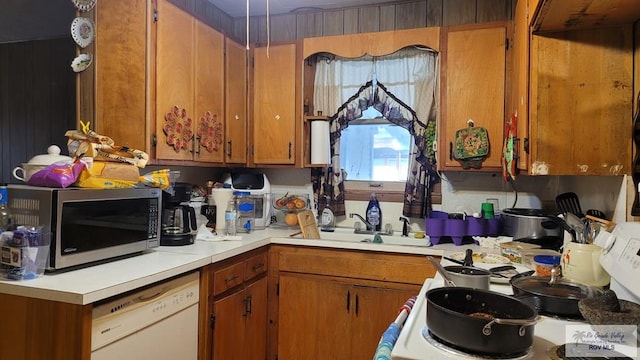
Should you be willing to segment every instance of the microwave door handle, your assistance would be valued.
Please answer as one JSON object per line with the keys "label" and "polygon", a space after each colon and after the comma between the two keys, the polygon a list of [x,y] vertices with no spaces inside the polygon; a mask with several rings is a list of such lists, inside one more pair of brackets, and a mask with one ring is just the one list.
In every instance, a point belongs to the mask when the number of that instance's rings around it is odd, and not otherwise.
{"label": "microwave door handle", "polygon": [[194,208],[189,206],[188,216],[190,220],[190,222],[186,222],[185,220],[185,224],[190,224],[190,228],[195,231],[197,228],[196,215],[195,210]]}

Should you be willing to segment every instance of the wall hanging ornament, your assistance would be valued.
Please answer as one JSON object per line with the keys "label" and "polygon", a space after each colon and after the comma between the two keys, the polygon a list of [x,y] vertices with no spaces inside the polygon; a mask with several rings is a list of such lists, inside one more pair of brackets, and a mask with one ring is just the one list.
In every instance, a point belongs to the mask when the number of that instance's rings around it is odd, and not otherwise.
{"label": "wall hanging ornament", "polygon": [[83,12],[89,11],[90,10],[95,6],[96,2],[96,0],[72,0],[77,9]]}
{"label": "wall hanging ornament", "polygon": [[200,145],[204,147],[207,151],[211,153],[218,150],[223,140],[223,135],[222,124],[218,119],[217,115],[214,115],[208,110],[200,119],[198,126],[197,134],[199,138]]}
{"label": "wall hanging ornament", "polygon": [[467,121],[468,127],[457,131],[456,132],[453,153],[453,157],[462,164],[461,165],[464,169],[473,168],[481,168],[483,162],[489,154],[489,137],[487,129],[483,127],[475,127],[474,120],[470,119]]}
{"label": "wall hanging ornament", "polygon": [[71,64],[71,69],[72,67],[73,71],[77,73],[85,70],[91,65],[92,61],[92,57],[90,54],[82,53],[75,58],[74,59]]}
{"label": "wall hanging ornament", "polygon": [[194,135],[192,128],[192,120],[189,116],[188,118],[186,109],[181,108],[176,105],[165,116],[165,123],[163,130],[167,138],[166,140],[167,144],[172,146],[177,153],[182,149],[187,149],[190,142]]}
{"label": "wall hanging ornament", "polygon": [[71,27],[71,33],[72,37],[78,46],[82,48],[87,47],[93,40],[95,36],[95,29],[93,21],[91,19],[83,17],[78,17],[73,20]]}

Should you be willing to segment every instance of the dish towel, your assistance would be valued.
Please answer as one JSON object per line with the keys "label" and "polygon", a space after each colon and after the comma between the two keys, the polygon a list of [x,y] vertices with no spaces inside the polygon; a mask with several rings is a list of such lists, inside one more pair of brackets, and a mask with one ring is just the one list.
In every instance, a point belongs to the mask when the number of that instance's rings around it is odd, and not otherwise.
{"label": "dish towel", "polygon": [[373,358],[375,360],[391,360],[391,352],[399,336],[402,327],[416,300],[416,296],[413,296],[403,304],[395,321],[391,323],[382,335]]}

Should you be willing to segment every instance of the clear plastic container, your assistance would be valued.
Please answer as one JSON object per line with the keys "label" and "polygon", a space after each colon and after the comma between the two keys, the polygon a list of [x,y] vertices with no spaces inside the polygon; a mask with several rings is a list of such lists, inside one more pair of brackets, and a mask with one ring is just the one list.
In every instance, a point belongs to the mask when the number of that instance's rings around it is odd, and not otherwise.
{"label": "clear plastic container", "polygon": [[225,235],[235,236],[237,232],[236,226],[237,222],[237,211],[236,202],[235,198],[231,198],[228,203],[225,212]]}
{"label": "clear plastic container", "polygon": [[256,213],[255,202],[255,198],[251,196],[250,192],[240,191],[234,191],[234,197],[236,202],[237,210],[237,220],[236,225],[237,231],[246,232],[250,232],[253,228],[253,224],[255,219]]}

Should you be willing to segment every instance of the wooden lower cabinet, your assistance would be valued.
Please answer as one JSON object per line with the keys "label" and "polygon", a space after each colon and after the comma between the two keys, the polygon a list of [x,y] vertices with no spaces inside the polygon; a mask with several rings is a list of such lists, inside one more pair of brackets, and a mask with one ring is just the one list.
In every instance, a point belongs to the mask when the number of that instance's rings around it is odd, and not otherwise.
{"label": "wooden lower cabinet", "polygon": [[213,302],[213,346],[212,351],[213,359],[265,360],[266,350],[267,338],[266,333],[267,325],[267,277],[263,278],[249,285],[244,289],[222,298]]}
{"label": "wooden lower cabinet", "polygon": [[201,304],[206,304],[201,314],[200,333],[200,359],[225,360],[265,360],[267,355],[267,315],[268,307],[267,296],[268,282],[267,278],[268,248],[263,247],[205,267],[201,281]]}
{"label": "wooden lower cabinet", "polygon": [[423,255],[395,254],[378,252],[279,245],[273,246],[270,251],[269,290],[269,343],[268,360],[359,359],[372,359],[381,335],[395,318],[400,307],[412,296],[417,295],[425,280],[435,275],[435,270]]}
{"label": "wooden lower cabinet", "polygon": [[340,279],[326,279],[302,275],[280,275],[278,359],[372,359],[380,336],[393,320],[400,306],[410,297],[417,294],[420,286],[406,285],[398,289],[386,288],[383,282],[376,286],[364,286],[357,283]]}

